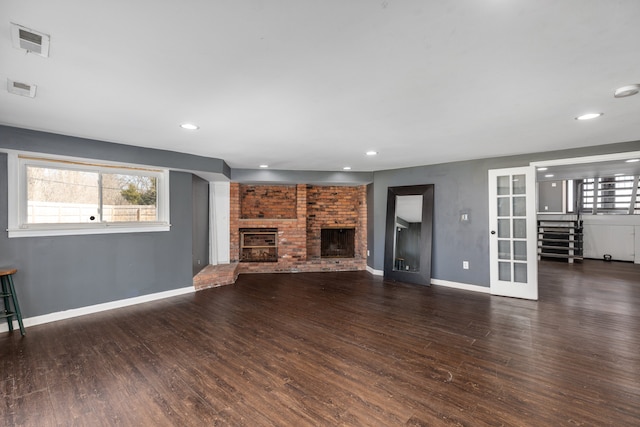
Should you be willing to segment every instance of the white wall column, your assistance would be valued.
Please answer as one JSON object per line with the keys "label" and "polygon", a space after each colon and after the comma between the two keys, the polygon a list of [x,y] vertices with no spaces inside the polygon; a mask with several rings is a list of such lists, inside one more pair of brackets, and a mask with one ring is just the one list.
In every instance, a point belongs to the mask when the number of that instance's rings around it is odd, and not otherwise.
{"label": "white wall column", "polygon": [[230,182],[210,182],[209,186],[210,200],[210,224],[210,236],[209,240],[210,244],[210,258],[209,263],[213,265],[222,264],[228,264],[230,261],[230,233],[229,229],[230,225]]}

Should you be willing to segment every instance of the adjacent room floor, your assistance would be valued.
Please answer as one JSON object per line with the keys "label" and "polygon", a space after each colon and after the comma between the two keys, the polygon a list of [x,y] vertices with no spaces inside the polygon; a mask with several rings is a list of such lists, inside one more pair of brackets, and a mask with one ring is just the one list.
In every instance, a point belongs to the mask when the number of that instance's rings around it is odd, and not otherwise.
{"label": "adjacent room floor", "polygon": [[640,425],[640,265],[588,261],[572,265],[553,262],[540,263],[540,301],[532,302],[440,287],[425,287],[389,282],[364,272],[241,275],[237,284],[155,302],[29,328],[24,339],[17,332],[0,334],[0,410],[2,425],[47,426],[60,425],[191,426],[209,425],[286,426],[377,426],[496,425],[513,426]]}

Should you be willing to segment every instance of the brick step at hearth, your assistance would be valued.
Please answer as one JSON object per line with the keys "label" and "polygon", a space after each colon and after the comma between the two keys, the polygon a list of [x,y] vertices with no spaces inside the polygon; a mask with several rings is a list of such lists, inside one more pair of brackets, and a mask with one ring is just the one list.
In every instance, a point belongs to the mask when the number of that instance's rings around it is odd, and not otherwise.
{"label": "brick step at hearth", "polygon": [[197,274],[193,279],[193,285],[196,291],[204,289],[232,284],[237,280],[238,274],[238,262],[233,262],[229,264],[208,265]]}

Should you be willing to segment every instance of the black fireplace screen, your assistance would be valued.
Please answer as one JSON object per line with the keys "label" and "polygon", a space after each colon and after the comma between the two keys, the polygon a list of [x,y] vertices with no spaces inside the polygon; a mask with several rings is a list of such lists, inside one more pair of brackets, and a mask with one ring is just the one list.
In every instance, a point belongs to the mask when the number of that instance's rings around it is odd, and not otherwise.
{"label": "black fireplace screen", "polygon": [[329,228],[327,229],[321,229],[321,257],[334,258],[353,258],[355,255],[355,228]]}

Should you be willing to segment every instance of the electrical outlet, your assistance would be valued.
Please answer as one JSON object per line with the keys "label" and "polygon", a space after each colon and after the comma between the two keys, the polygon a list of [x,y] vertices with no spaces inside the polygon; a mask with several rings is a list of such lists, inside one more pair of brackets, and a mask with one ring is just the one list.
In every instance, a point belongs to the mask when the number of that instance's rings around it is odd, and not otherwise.
{"label": "electrical outlet", "polygon": [[463,261],[463,269],[464,269],[468,270],[469,268],[469,261]]}

